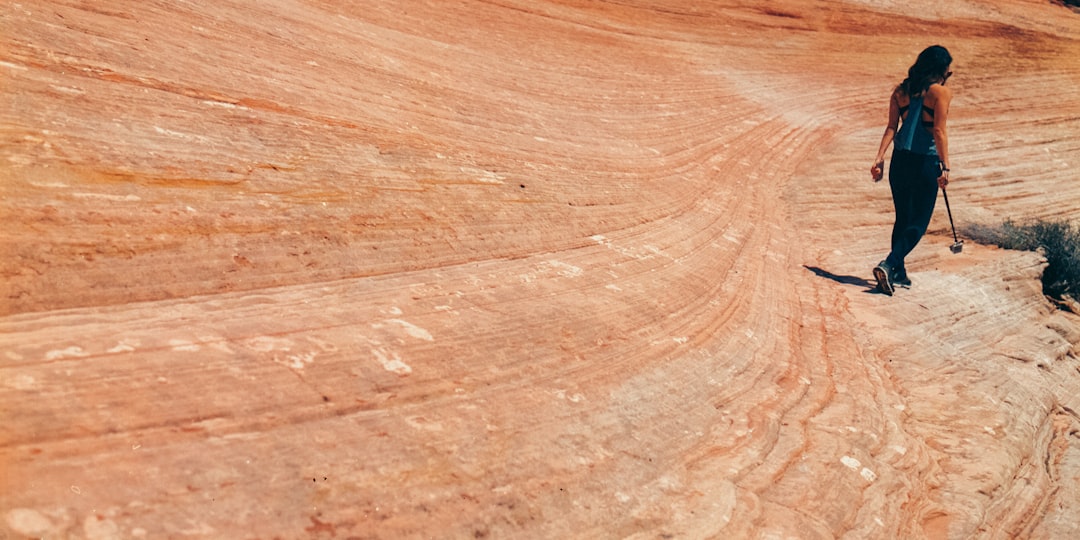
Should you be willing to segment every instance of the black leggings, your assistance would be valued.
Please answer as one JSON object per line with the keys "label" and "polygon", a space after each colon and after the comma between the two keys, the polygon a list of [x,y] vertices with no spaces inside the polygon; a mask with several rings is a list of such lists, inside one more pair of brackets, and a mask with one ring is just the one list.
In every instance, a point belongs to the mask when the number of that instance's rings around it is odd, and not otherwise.
{"label": "black leggings", "polygon": [[885,262],[895,271],[902,274],[905,270],[904,259],[914,248],[925,234],[934,210],[938,189],[937,179],[941,173],[938,156],[918,154],[897,149],[893,154],[889,169],[889,179],[896,216],[891,239],[891,251]]}

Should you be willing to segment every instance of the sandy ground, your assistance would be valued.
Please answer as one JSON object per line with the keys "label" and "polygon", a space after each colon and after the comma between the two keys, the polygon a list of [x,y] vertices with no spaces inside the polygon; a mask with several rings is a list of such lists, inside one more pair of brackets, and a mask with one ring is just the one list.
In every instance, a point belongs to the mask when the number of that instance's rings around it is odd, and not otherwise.
{"label": "sandy ground", "polygon": [[1041,257],[969,243],[955,256],[943,206],[908,263],[914,285],[890,298],[873,292],[869,269],[885,256],[892,217],[888,186],[868,178],[892,90],[921,48],[939,42],[954,52],[951,202],[957,225],[1080,215],[1080,14],[1047,1],[822,0],[339,2],[303,0],[188,2],[27,0],[0,5],[0,538],[1077,538],[1080,531],[1080,317],[1056,309],[1040,292]]}

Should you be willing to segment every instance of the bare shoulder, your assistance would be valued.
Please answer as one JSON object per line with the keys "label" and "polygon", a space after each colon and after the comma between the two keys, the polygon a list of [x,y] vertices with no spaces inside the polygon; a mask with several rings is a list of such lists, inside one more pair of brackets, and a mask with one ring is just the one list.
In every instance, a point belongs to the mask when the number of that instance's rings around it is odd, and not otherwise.
{"label": "bare shoulder", "polygon": [[935,83],[930,86],[927,91],[928,95],[932,97],[935,101],[952,99],[952,90],[943,84]]}
{"label": "bare shoulder", "polygon": [[891,96],[891,100],[895,102],[899,106],[905,106],[910,100],[906,93],[904,93],[902,89],[898,88],[893,91]]}

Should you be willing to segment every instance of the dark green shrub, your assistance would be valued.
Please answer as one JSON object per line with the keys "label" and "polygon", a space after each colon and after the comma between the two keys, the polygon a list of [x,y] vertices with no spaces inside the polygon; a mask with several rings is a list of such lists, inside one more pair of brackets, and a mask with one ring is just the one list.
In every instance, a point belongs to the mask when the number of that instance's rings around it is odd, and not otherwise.
{"label": "dark green shrub", "polygon": [[979,242],[994,244],[1007,249],[1028,250],[1041,250],[1048,261],[1042,278],[1044,294],[1059,299],[1069,296],[1075,299],[1080,298],[1080,235],[1080,226],[1074,225],[1067,221],[1037,220],[1023,225],[1007,219],[999,228],[981,225],[972,226],[965,230],[966,235]]}

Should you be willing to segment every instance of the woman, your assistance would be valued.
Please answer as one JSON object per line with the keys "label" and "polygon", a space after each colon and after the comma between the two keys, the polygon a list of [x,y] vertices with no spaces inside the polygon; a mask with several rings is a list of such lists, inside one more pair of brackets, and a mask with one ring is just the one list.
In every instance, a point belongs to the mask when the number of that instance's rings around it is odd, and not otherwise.
{"label": "woman", "polygon": [[939,186],[943,189],[949,184],[949,160],[947,132],[946,128],[952,94],[945,84],[951,74],[952,57],[944,47],[936,45],[923,50],[908,71],[908,77],[896,87],[890,98],[889,121],[871,172],[875,181],[882,180],[884,165],[884,155],[890,144],[896,143],[889,168],[889,179],[896,216],[891,238],[891,252],[873,271],[880,291],[891,296],[895,285],[910,287],[904,260],[925,234],[933,212]]}

